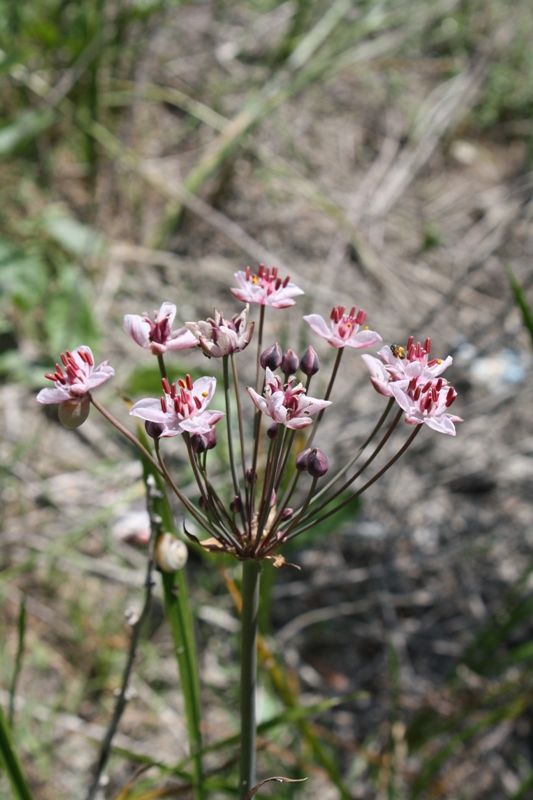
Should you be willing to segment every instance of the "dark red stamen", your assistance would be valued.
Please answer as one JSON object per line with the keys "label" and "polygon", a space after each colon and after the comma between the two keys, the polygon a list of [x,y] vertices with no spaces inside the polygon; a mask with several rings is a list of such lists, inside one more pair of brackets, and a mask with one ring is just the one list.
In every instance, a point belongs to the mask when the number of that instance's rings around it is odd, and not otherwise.
{"label": "dark red stamen", "polygon": [[272,275],[273,279],[277,279],[278,277],[278,267],[273,267],[272,270]]}
{"label": "dark red stamen", "polygon": [[201,409],[202,405],[202,403],[200,399],[195,395],[194,394],[193,399],[195,404],[198,409]]}
{"label": "dark red stamen", "polygon": [[429,337],[427,337],[425,343],[424,348],[428,356],[431,350],[431,341]]}
{"label": "dark red stamen", "polygon": [[246,280],[249,281],[251,276],[251,270],[249,266],[247,266],[245,276],[246,274]]}
{"label": "dark red stamen", "polygon": [[290,281],[290,276],[287,276],[283,282],[282,286],[284,287],[282,288],[286,288]]}
{"label": "dark red stamen", "polygon": [[265,267],[264,264],[260,264],[259,266],[258,273],[258,277],[261,278],[263,277],[265,271]]}
{"label": "dark red stamen", "polygon": [[165,413],[166,415],[167,411],[167,405],[165,397],[162,397],[160,400],[161,408],[164,414]]}
{"label": "dark red stamen", "polygon": [[162,379],[162,384],[164,391],[167,395],[171,395],[171,389],[168,381],[166,377]]}
{"label": "dark red stamen", "polygon": [[187,374],[186,377],[186,385],[189,391],[192,391],[193,387],[193,383],[190,374]]}

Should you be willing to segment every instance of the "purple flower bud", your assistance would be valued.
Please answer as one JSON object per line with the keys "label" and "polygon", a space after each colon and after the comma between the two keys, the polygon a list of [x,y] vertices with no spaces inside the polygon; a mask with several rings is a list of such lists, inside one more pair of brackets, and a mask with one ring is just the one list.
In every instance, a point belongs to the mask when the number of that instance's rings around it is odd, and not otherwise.
{"label": "purple flower bud", "polygon": [[201,434],[191,434],[190,439],[192,451],[197,454],[201,454],[207,450],[207,441],[205,436]]}
{"label": "purple flower bud", "polygon": [[277,439],[279,428],[279,424],[277,423],[272,423],[267,430],[267,435],[269,439],[273,440]]}
{"label": "purple flower bud", "polygon": [[300,369],[306,376],[310,377],[317,373],[320,368],[320,363],[316,352],[313,347],[309,346],[301,360],[300,365]]}
{"label": "purple flower bud", "polygon": [[294,509],[292,508],[286,508],[282,513],[281,517],[282,521],[287,521],[287,520],[291,519],[294,513]]}
{"label": "purple flower bud", "polygon": [[250,467],[246,471],[245,477],[246,481],[249,485],[251,485],[257,481],[257,473],[254,473]]}
{"label": "purple flower bud", "polygon": [[216,428],[213,424],[210,429],[209,433],[203,435],[206,441],[206,446],[208,450],[212,449],[216,447],[218,441],[218,437]]}
{"label": "purple flower bud", "polygon": [[147,435],[155,440],[160,438],[164,430],[163,426],[158,423],[153,422],[146,419],[145,424],[145,428]]}
{"label": "purple flower bud", "polygon": [[235,495],[232,499],[230,503],[230,510],[234,513],[239,513],[242,509],[243,507],[241,498],[237,495]]}
{"label": "purple flower bud", "polygon": [[263,369],[269,368],[273,371],[277,369],[281,363],[282,359],[282,352],[278,343],[276,343],[265,350],[260,357],[260,364]]}
{"label": "purple flower bud", "polygon": [[298,368],[299,364],[299,359],[296,353],[293,350],[289,349],[283,354],[283,357],[281,363],[281,368],[282,372],[286,375],[290,375],[295,374]]}
{"label": "purple flower bud", "polygon": [[277,497],[275,490],[272,490],[271,496],[270,499],[269,507],[271,507],[275,506]]}
{"label": "purple flower bud", "polygon": [[307,471],[308,467],[308,461],[311,451],[310,447],[301,452],[298,456],[296,460],[296,468],[300,471]]}
{"label": "purple flower bud", "polygon": [[314,448],[308,456],[307,469],[310,475],[315,478],[320,477],[326,474],[330,466],[328,458],[325,453],[318,448]]}

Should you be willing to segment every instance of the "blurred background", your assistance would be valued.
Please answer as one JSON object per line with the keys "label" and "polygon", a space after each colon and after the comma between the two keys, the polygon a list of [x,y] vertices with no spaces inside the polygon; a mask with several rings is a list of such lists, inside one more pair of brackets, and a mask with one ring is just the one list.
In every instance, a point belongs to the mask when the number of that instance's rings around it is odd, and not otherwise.
{"label": "blurred background", "polygon": [[[453,410],[465,419],[455,439],[424,430],[401,463],[368,491],[357,510],[297,541],[289,556],[302,570],[265,570],[262,630],[275,661],[288,678],[290,699],[266,668],[260,691],[261,718],[282,717],[261,746],[258,774],[308,775],[307,784],[265,787],[264,796],[355,799],[533,798],[532,485],[533,470],[532,341],[522,318],[532,300],[533,18],[530,0],[329,0],[175,2],[165,0],[0,0],[0,213],[1,601],[0,700],[14,721],[14,737],[37,798],[52,800],[80,797],[111,713],[129,639],[124,609],[140,607],[145,554],[128,543],[146,529],[140,467],[130,446],[93,413],[83,428],[68,432],[57,423],[55,407],[38,407],[34,397],[62,350],[87,343],[116,369],[116,379],[99,390],[102,401],[128,425],[124,394],[135,399],[160,392],[153,362],[122,331],[123,314],[155,310],[165,299],[178,305],[177,324],[210,316],[215,304],[227,317],[241,309],[229,292],[235,270],[275,264],[306,292],[292,312],[271,314],[266,336],[300,352],[312,343],[327,366],[332,356],[300,321],[305,312],[328,316],[333,304],[363,307],[387,344],[432,336],[433,355],[455,357],[447,375],[460,393]],[[187,797],[179,776],[158,766],[133,779],[140,764],[174,765],[186,754],[183,713],[169,633],[156,603],[133,683],[135,694],[123,719],[102,798]],[[200,645],[208,742],[235,733],[238,617],[226,587],[240,576],[236,564],[192,552],[189,574]],[[347,352],[324,437],[331,459],[347,456],[368,431],[382,405],[357,354]],[[219,797],[231,796],[231,751],[212,755],[211,769],[220,777]],[[301,725],[287,722],[283,708],[323,702],[333,707]],[[206,367],[203,355],[177,354],[168,364],[178,374]],[[8,782],[0,776],[0,797],[11,798]],[[173,468],[185,468],[176,446]]]}

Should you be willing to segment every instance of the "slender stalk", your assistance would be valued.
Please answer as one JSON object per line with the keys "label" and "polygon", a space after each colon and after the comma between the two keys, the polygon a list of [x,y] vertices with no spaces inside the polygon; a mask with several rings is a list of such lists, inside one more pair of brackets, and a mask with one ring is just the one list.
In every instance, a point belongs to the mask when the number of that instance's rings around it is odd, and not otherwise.
{"label": "slender stalk", "polygon": [[224,388],[225,402],[226,420],[228,444],[229,458],[235,496],[240,496],[240,489],[236,471],[236,466],[234,454],[232,433],[231,420],[231,407],[230,396],[228,356],[226,354],[223,358],[223,370]]}
{"label": "slender stalk", "polygon": [[[161,572],[166,615],[170,625],[184,702],[191,761],[193,765],[193,782],[194,800],[204,800],[205,796],[203,784],[201,717],[199,673],[192,615],[185,571],[183,569],[173,573]],[[154,518],[161,518],[162,530],[177,534],[176,526],[163,481],[158,472],[154,471],[149,461],[143,459],[143,472],[149,501],[151,501]],[[141,430],[140,435],[145,435]]]}
{"label": "slender stalk", "polygon": [[258,616],[261,563],[256,561],[244,561],[243,565],[242,578],[241,655],[241,680],[240,689],[241,711],[240,773],[239,792],[239,799],[243,800],[255,783],[256,727],[256,700]]}
{"label": "slender stalk", "polygon": [[[313,519],[301,528],[292,533],[283,540],[284,542],[288,541],[306,530],[322,522],[326,519],[352,502],[381,477],[399,459],[408,448],[421,429],[422,425],[420,424],[415,429],[411,435],[402,447],[389,462],[358,490],[348,498],[317,519]],[[308,520],[317,513],[316,511],[307,517]]]}
{"label": "slender stalk", "polygon": [[128,655],[123,673],[120,691],[116,701],[114,712],[105,736],[101,743],[97,762],[95,766],[93,777],[86,796],[86,800],[92,800],[97,792],[102,774],[108,760],[111,750],[111,744],[127,704],[127,692],[143,624],[147,618],[151,607],[153,582],[152,575],[154,564],[154,548],[155,540],[160,532],[160,518],[155,516],[151,507],[150,499],[148,498],[151,528],[151,538],[147,565],[146,569],[144,602],[142,610],[137,620],[132,626],[132,631]]}
{"label": "slender stalk", "polygon": [[[373,452],[365,462],[353,476],[349,479],[331,495],[324,500],[320,505],[312,510],[306,519],[313,517],[324,508],[331,504],[333,500],[342,494],[367,468],[375,459],[386,443],[400,420],[404,412],[400,409],[382,439]],[[396,455],[391,463],[393,463],[397,456]],[[400,454],[404,451],[401,449]],[[295,527],[294,523],[291,528]]]}
{"label": "slender stalk", "polygon": [[248,487],[246,481],[246,457],[243,420],[242,408],[241,404],[237,368],[234,353],[231,353],[231,359],[233,379],[237,409],[237,413],[239,428],[239,435],[241,454],[241,460],[245,490],[248,498]]}
{"label": "slender stalk", "polygon": [[22,595],[18,621],[18,642],[12,679],[9,692],[8,723],[12,732],[14,725],[15,702],[18,680],[22,666],[22,662],[24,651],[24,644],[26,628],[26,595]]}
{"label": "slender stalk", "polygon": [[353,457],[347,463],[343,468],[341,468],[315,496],[314,501],[318,501],[357,461],[368,445],[383,425],[394,403],[394,398],[390,398],[384,411],[373,429],[367,438],[358,449]]}
{"label": "slender stalk", "polygon": [[[340,364],[344,350],[344,348],[338,348],[337,354],[328,386],[323,400],[329,400]],[[324,407],[318,414],[311,433],[306,445],[309,449],[311,446],[320,423],[326,409]]]}
{"label": "slender stalk", "polygon": [[123,435],[134,444],[134,445],[151,464],[162,477],[164,473],[161,468],[141,442],[126,428],[117,420],[96,400],[94,398],[90,392],[86,392],[90,401],[99,412]]}
{"label": "slender stalk", "polygon": [[14,794],[12,795],[18,800],[34,800],[34,797],[29,787],[17,754],[12,744],[10,731],[1,706],[0,707],[0,762],[4,766]]}
{"label": "slender stalk", "polygon": [[167,376],[166,367],[164,362],[164,358],[162,354],[157,354],[158,363],[162,379],[167,378]]}

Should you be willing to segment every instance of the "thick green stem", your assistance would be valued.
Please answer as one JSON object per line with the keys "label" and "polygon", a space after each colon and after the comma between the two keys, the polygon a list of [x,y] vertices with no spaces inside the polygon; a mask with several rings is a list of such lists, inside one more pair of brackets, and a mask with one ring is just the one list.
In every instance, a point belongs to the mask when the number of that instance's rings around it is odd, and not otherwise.
{"label": "thick green stem", "polygon": [[256,722],[257,645],[259,594],[261,563],[256,561],[244,561],[243,565],[241,631],[241,690],[240,694],[241,712],[240,780],[239,787],[239,798],[243,800],[255,783]]}

